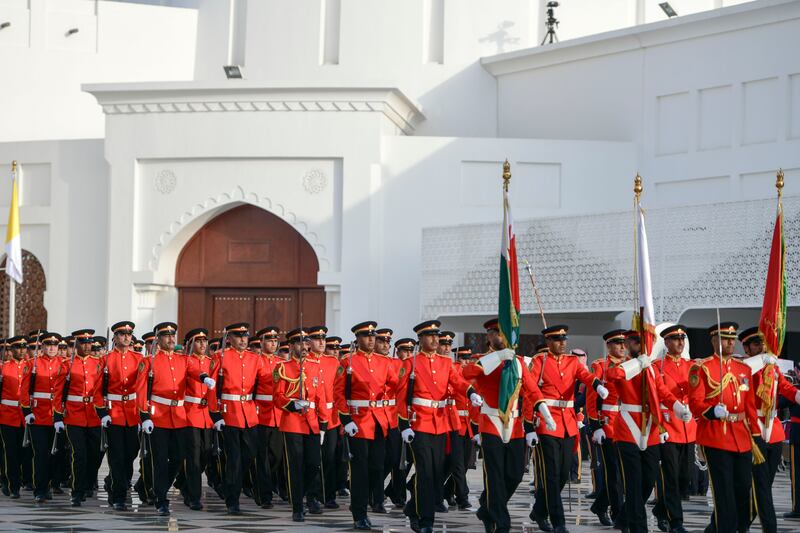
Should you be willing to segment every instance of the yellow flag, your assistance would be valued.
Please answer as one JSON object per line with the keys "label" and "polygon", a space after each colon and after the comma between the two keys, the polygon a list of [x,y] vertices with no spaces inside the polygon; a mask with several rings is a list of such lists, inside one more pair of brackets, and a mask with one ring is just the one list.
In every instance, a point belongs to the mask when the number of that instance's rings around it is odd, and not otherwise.
{"label": "yellow flag", "polygon": [[21,284],[23,281],[22,255],[21,248],[18,197],[18,188],[16,172],[16,161],[12,166],[12,196],[9,208],[9,216],[5,246],[5,250],[7,258],[6,263],[6,272],[12,279]]}

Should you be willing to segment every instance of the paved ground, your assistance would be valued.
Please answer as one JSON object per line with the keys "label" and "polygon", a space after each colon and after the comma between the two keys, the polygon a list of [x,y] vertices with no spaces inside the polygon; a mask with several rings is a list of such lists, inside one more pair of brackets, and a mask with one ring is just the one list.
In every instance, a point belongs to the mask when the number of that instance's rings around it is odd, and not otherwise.
{"label": "paved ground", "polygon": [[[224,512],[224,506],[210,489],[206,494],[206,510],[194,512],[183,506],[178,496],[173,497],[171,518],[158,518],[152,508],[140,506],[138,499],[134,495],[132,512],[116,513],[109,510],[102,493],[76,510],[70,507],[67,495],[57,495],[54,501],[42,506],[34,506],[30,492],[23,493],[23,499],[15,501],[0,496],[0,531],[75,532],[112,531],[114,532],[187,531],[201,533],[241,532],[245,533],[290,531],[319,532],[335,530],[347,530],[352,524],[346,506],[348,498],[340,499],[345,504],[342,509],[307,519],[304,524],[294,524],[290,519],[290,509],[288,504],[280,502],[270,511],[258,509],[250,500],[243,498],[242,507],[245,514],[240,517],[229,517]],[[587,493],[588,485],[585,480],[580,486],[572,485],[573,499],[572,511],[567,511],[569,529],[573,533],[596,531],[616,531],[608,528],[601,527],[588,511],[588,502],[582,497]],[[452,510],[449,514],[438,515],[435,530],[439,532],[483,533],[483,527],[472,512]],[[531,532],[538,531],[527,517],[532,500],[525,480],[510,503],[515,531]],[[700,532],[707,523],[710,511],[708,498],[694,496],[691,501],[684,503],[687,530]],[[389,515],[372,515],[377,531],[410,531],[407,522],[400,512],[391,510]],[[778,516],[789,509],[790,492],[788,474],[779,472],[773,491]],[[469,471],[469,482],[472,489],[471,500],[476,504],[482,481],[477,471]],[[790,521],[779,519],[779,532],[787,533],[800,531],[800,521]],[[754,533],[761,530],[757,523],[753,527]],[[654,521],[649,528],[657,532]],[[588,466],[584,463],[584,475]]]}

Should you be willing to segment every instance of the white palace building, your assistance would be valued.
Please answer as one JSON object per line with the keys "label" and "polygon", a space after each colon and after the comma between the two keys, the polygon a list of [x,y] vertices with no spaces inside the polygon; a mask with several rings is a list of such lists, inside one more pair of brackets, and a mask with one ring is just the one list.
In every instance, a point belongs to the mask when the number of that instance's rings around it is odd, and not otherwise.
{"label": "white palace building", "polygon": [[[419,320],[437,317],[460,335],[480,332],[482,322],[497,311],[503,160],[512,163],[511,195],[520,256],[533,266],[549,321],[571,324],[572,344],[598,353],[602,331],[629,325],[633,303],[633,178],[643,176],[657,319],[700,329],[714,322],[718,305],[724,318],[752,326],[759,316],[776,202],[775,173],[784,169],[790,356],[800,350],[800,0],[669,0],[678,16],[669,19],[656,0],[562,0],[556,10],[558,43],[544,45],[546,0],[166,0],[162,1],[0,0],[0,222],[7,220],[12,159],[19,161],[26,282],[17,292],[17,331],[41,326],[60,332],[127,319],[137,322],[139,335],[158,321],[177,319],[182,329],[204,325],[216,330],[235,319],[284,327],[323,322],[348,341],[350,325],[370,318],[406,337]],[[528,277],[522,276],[523,333],[536,335],[542,326]],[[7,322],[7,283],[3,275],[0,319]],[[238,65],[242,78],[227,78],[225,65]]]}

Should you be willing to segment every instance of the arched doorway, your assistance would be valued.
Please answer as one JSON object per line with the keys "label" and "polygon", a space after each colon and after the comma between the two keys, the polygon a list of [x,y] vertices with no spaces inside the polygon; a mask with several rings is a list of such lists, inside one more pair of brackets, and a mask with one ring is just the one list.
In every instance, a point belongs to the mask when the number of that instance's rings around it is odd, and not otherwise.
{"label": "arched doorway", "polygon": [[205,224],[186,244],[179,255],[176,267],[175,284],[179,292],[179,306],[178,319],[180,331],[202,326],[209,328],[214,336],[219,336],[225,324],[242,321],[249,322],[254,329],[269,325],[277,325],[284,331],[300,325],[301,315],[304,325],[320,324],[325,322],[325,292],[316,282],[319,268],[317,257],[309,243],[285,221],[263,209],[250,205],[242,205],[217,216]]}
{"label": "arched doorway", "polygon": [[[44,305],[44,293],[46,289],[46,280],[44,270],[36,256],[27,250],[22,250],[23,283],[15,288],[15,331],[11,332],[10,336],[27,333],[33,330],[47,328],[47,311]],[[3,270],[0,274],[0,337],[8,331],[9,316],[9,283],[10,279]],[[5,256],[0,264],[4,270],[6,262]]]}

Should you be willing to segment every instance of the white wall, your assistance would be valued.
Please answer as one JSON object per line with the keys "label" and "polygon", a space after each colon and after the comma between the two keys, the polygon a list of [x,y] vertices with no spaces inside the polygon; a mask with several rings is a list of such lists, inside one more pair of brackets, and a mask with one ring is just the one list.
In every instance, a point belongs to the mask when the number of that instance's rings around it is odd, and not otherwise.
{"label": "white wall", "polygon": [[[94,99],[81,90],[81,83],[96,82],[159,80],[187,80],[193,77],[197,15],[195,10],[90,0],[0,0],[0,22],[11,22],[11,26],[0,30],[0,113],[4,125],[0,130],[0,142],[27,140],[98,138],[104,136],[104,118]],[[77,33],[66,37],[67,30],[78,28]]]}

